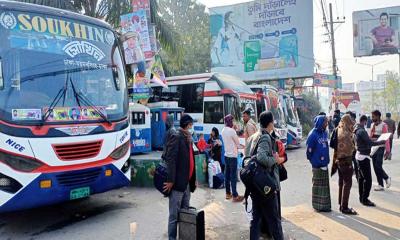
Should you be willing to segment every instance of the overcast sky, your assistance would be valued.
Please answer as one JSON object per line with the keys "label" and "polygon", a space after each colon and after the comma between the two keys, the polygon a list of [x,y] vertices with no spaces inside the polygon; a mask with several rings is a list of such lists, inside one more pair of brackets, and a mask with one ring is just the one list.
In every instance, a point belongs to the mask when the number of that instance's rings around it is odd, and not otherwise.
{"label": "overcast sky", "polygon": [[[345,23],[340,25],[336,25],[336,29],[335,33],[336,39],[336,54],[338,62],[338,66],[344,82],[358,82],[362,80],[371,80],[371,67],[363,65],[357,64],[355,58],[353,58],[352,22],[352,12],[354,11],[393,6],[400,6],[400,0],[326,0],[327,4],[331,2],[333,5],[334,18],[340,17],[341,21],[344,15],[345,19]],[[300,1],[313,1],[314,3],[314,55],[317,61],[322,67],[321,73],[331,73],[331,52],[329,43],[323,43],[328,38],[323,35],[326,31],[323,25],[320,0],[297,0]],[[388,70],[399,71],[399,56],[395,55],[389,56],[367,57],[358,58],[358,62],[373,64],[383,61],[387,61],[385,63],[375,66],[374,70],[377,74],[386,72]],[[196,0],[209,7],[213,7],[218,6],[229,5],[237,3],[248,2],[245,0]],[[374,80],[377,80],[375,75]]]}

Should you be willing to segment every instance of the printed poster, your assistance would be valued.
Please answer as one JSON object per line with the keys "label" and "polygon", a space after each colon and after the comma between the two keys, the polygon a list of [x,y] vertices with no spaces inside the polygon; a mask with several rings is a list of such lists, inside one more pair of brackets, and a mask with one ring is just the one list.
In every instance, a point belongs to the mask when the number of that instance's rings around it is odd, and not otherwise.
{"label": "printed poster", "polygon": [[313,40],[313,1],[295,0],[259,0],[227,6],[210,8],[211,53],[212,67],[211,71],[225,73],[237,76],[244,80],[250,81],[274,79],[309,77],[313,75],[314,67]]}
{"label": "printed poster", "polygon": [[[51,111],[49,116],[47,120],[49,122],[55,122],[76,121],[84,121],[99,120],[103,119],[101,117],[94,108],[90,107],[56,107]],[[105,107],[96,107],[99,111],[103,113],[103,115],[107,116],[107,113]],[[48,112],[48,108],[44,109],[44,113]]]}
{"label": "printed poster", "polygon": [[12,120],[41,120],[42,118],[42,114],[41,109],[12,109]]}

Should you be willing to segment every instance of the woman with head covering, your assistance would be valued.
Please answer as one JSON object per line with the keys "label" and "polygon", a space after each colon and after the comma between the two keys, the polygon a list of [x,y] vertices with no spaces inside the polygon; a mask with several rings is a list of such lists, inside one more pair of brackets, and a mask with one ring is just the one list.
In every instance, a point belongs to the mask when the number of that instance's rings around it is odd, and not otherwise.
{"label": "woman with head covering", "polygon": [[314,209],[319,212],[327,212],[331,211],[331,204],[329,182],[329,178],[328,167],[330,159],[329,153],[328,140],[328,135],[326,130],[328,123],[328,119],[322,115],[318,115],[314,120],[315,125],[313,129],[310,133],[307,140],[307,158],[310,162],[312,166],[312,171],[313,175],[312,180],[312,204]]}
{"label": "woman with head covering", "polygon": [[224,170],[225,166],[222,164],[221,159],[222,142],[221,142],[218,129],[215,127],[213,127],[211,133],[210,132],[210,137],[207,143],[211,146],[210,154],[211,158],[215,161],[218,161],[220,164],[222,172],[224,172]]}
{"label": "woman with head covering", "polygon": [[340,211],[345,214],[354,215],[358,213],[352,209],[348,207],[348,203],[352,184],[353,167],[352,162],[353,157],[353,153],[355,150],[353,135],[354,127],[355,123],[349,114],[345,114],[342,118],[339,124],[337,131],[337,147],[334,153],[334,163],[337,167],[339,176],[339,199]]}

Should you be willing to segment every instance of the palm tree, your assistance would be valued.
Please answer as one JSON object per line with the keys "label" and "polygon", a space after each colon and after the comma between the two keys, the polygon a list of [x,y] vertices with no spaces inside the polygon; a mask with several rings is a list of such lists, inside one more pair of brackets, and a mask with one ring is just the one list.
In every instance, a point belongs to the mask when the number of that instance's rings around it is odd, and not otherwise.
{"label": "palm tree", "polygon": [[[115,28],[118,28],[120,23],[120,16],[126,13],[132,12],[131,0],[14,0],[16,1],[42,5],[68,10],[105,20],[106,21]],[[156,28],[156,36],[162,48],[167,54],[175,57],[179,66],[183,61],[183,49],[180,43],[180,37],[172,27],[170,26],[163,20],[159,10],[159,0],[150,0],[151,10],[151,22],[155,24]]]}

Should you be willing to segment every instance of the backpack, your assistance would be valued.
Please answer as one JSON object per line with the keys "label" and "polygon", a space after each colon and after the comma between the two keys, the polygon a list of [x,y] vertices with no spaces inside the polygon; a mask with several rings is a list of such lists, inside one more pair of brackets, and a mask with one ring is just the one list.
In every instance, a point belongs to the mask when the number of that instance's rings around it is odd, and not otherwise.
{"label": "backpack", "polygon": [[330,141],[330,147],[335,150],[337,150],[338,142],[338,130],[336,127],[332,133]]}
{"label": "backpack", "polygon": [[[245,201],[245,208],[247,212],[248,198],[251,193],[262,197],[267,199],[273,196],[278,187],[278,184],[275,178],[274,173],[274,169],[268,169],[263,166],[257,162],[257,153],[258,147],[261,137],[260,137],[252,153],[251,152],[251,157],[247,157],[243,160],[243,164],[242,168],[240,172],[240,178],[245,186],[245,195],[244,193]],[[271,150],[272,153],[272,147]]]}
{"label": "backpack", "polygon": [[164,192],[164,183],[167,181],[168,173],[166,165],[164,162],[161,162],[161,163],[157,165],[155,171],[153,181],[155,187],[160,193],[164,195],[164,197],[168,197],[169,195],[169,193]]}

